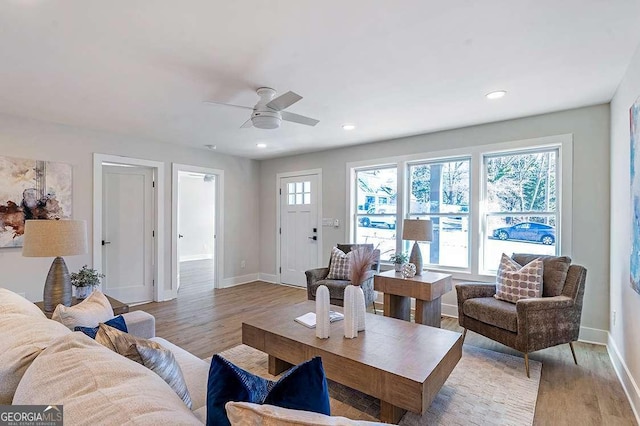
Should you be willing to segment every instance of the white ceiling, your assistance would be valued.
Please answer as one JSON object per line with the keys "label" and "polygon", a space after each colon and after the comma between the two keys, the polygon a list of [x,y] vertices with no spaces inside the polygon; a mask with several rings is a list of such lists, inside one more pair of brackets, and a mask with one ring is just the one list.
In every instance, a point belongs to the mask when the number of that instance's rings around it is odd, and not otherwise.
{"label": "white ceiling", "polygon": [[[203,148],[207,144],[217,145],[218,151],[251,158],[267,158],[465,126],[606,102],[610,100],[640,40],[640,0],[451,0],[447,1],[403,0],[201,0],[4,0],[0,5],[0,112]],[[291,89],[305,98],[288,110],[321,120],[315,128],[286,122],[277,130],[239,129],[251,111],[204,104],[206,99],[251,106],[257,102],[256,87],[269,86],[282,93]],[[509,92],[502,100],[488,101],[483,95],[498,88]],[[340,126],[347,122],[357,123],[357,129],[346,133]],[[269,144],[265,150],[256,149],[258,141]]]}

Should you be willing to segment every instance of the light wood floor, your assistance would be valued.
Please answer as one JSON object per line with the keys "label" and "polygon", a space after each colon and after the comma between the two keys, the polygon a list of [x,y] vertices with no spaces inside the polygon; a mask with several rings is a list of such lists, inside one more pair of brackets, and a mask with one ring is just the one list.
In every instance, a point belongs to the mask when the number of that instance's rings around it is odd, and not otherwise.
{"label": "light wood floor", "polygon": [[[575,346],[579,365],[574,365],[568,344],[533,353],[530,358],[543,362],[542,374],[534,421],[535,425],[636,425],[630,405],[616,376],[605,347],[577,342]],[[255,282],[232,288],[198,292],[186,292],[177,299],[166,302],[145,304],[133,308],[147,311],[156,317],[157,335],[177,344],[200,358],[205,358],[241,343],[241,321],[252,315],[276,309],[306,300],[306,290],[260,282]],[[517,352],[469,331],[464,345],[472,345],[520,356]],[[443,328],[461,332],[456,319],[443,318]]]}
{"label": "light wood floor", "polygon": [[178,293],[178,297],[189,294],[198,293],[205,291],[209,291],[213,290],[214,284],[214,266],[213,259],[205,259],[203,260],[196,260],[179,262],[180,280],[180,287]]}

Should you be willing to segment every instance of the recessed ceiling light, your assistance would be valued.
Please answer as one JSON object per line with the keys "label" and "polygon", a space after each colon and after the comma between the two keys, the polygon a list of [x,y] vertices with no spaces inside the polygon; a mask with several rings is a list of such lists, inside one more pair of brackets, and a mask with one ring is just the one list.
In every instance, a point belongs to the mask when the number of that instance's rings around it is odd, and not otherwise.
{"label": "recessed ceiling light", "polygon": [[342,125],[343,130],[348,130],[346,131],[352,130],[356,128],[355,124],[350,123],[346,123]]}
{"label": "recessed ceiling light", "polygon": [[505,96],[507,92],[503,90],[499,90],[501,91],[497,91],[491,92],[485,95],[486,97],[487,98],[492,100],[501,98]]}
{"label": "recessed ceiling light", "polygon": [[203,145],[210,150],[215,150],[217,149],[217,145],[207,144],[208,145]]}
{"label": "recessed ceiling light", "polygon": [[259,143],[255,145],[257,146],[255,147],[260,148],[265,148],[268,146],[264,143]]}

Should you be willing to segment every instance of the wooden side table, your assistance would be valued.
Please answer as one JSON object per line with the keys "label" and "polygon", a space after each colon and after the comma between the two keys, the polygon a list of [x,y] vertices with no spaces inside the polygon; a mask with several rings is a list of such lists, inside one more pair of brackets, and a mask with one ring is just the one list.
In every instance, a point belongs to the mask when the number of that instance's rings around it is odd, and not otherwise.
{"label": "wooden side table", "polygon": [[441,327],[441,296],[452,290],[452,279],[450,274],[423,271],[422,275],[417,275],[411,278],[403,278],[401,273],[390,270],[374,276],[374,290],[384,292],[384,315],[390,317],[406,320],[410,320],[411,297],[416,299],[415,316],[415,322],[435,327]]}
{"label": "wooden side table", "polygon": [[[119,301],[107,295],[105,295],[109,301],[116,316],[129,312],[129,305]],[[51,318],[53,312],[48,312],[44,311],[44,305],[43,301],[35,302],[35,304],[46,314],[47,318]],[[72,298],[71,306],[77,305],[85,299],[80,300],[75,297]]]}

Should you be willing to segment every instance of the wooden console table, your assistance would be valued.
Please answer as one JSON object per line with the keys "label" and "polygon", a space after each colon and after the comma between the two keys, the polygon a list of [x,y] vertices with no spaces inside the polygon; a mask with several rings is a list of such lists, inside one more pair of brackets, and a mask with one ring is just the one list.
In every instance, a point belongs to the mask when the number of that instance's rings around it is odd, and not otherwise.
{"label": "wooden console table", "polygon": [[[119,301],[107,295],[105,295],[109,301],[116,316],[129,312],[129,305]],[[43,301],[35,302],[35,303],[45,314],[50,319],[52,315],[52,312],[46,312],[44,309],[44,305]],[[75,297],[72,298],[71,306],[77,305],[85,299],[80,300]]]}
{"label": "wooden console table", "polygon": [[410,307],[411,298],[416,298],[415,315],[415,322],[421,324],[437,327],[441,327],[441,296],[452,290],[452,280],[450,274],[438,273],[423,271],[422,275],[417,275],[411,278],[403,278],[401,273],[390,270],[374,276],[374,289],[384,293],[384,316],[410,321]]}

